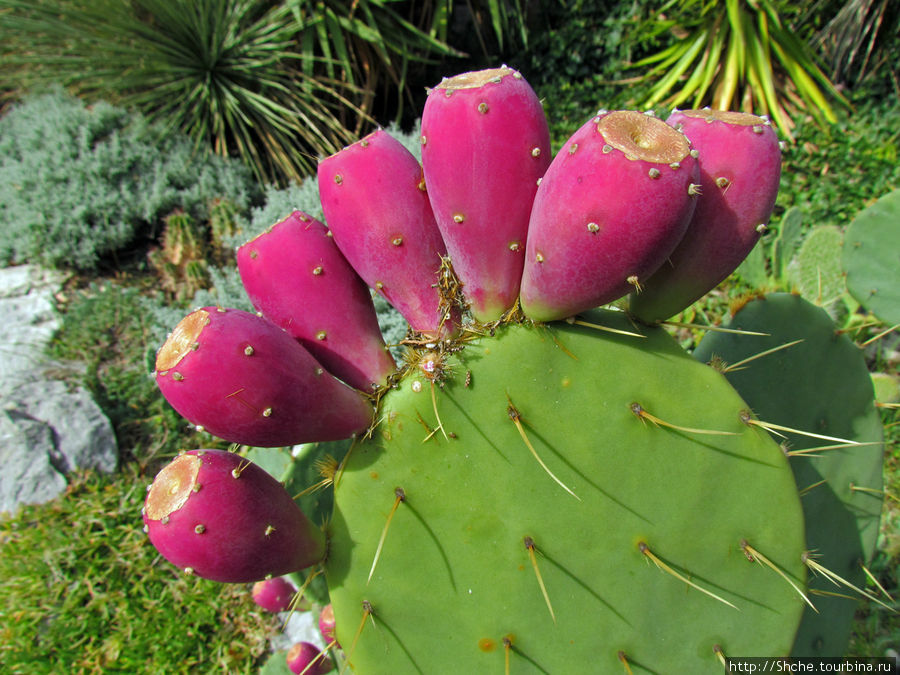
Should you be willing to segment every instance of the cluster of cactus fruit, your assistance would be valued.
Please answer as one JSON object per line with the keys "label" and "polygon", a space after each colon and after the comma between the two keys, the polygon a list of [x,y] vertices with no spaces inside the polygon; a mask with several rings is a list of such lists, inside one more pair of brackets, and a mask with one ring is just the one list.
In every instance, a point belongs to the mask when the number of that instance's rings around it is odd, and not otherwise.
{"label": "cluster of cactus fruit", "polygon": [[[212,450],[186,451],[160,472],[148,492],[143,518],[151,541],[173,564],[207,578],[240,584],[310,568],[309,578],[324,571],[336,622],[331,651],[340,668],[366,673],[472,672],[484,673],[717,672],[729,657],[842,653],[854,602],[836,596],[867,592],[862,578],[880,515],[881,435],[869,390],[857,382],[851,404],[843,392],[866,373],[860,357],[818,309],[791,295],[755,299],[734,316],[732,333],[711,333],[692,357],[660,325],[722,282],[755,245],[773,209],[781,168],[780,143],[767,120],[747,113],[677,110],[666,121],[638,111],[599,111],[552,156],[542,103],[519,73],[506,66],[448,78],[429,92],[422,119],[422,162],[381,129],[319,163],[318,178],[326,224],[297,211],[237,250],[238,271],[258,314],[217,307],[199,308],[180,321],[158,353],[155,377],[164,396],[188,421],[234,444],[264,447],[353,438],[346,455],[323,464],[323,482],[334,490],[334,510],[325,523],[311,523],[281,484],[239,454]],[[404,362],[397,366],[379,331],[369,289],[384,296],[409,322]],[[843,356],[832,364],[816,355],[821,343]],[[804,382],[778,380],[786,371]]]}

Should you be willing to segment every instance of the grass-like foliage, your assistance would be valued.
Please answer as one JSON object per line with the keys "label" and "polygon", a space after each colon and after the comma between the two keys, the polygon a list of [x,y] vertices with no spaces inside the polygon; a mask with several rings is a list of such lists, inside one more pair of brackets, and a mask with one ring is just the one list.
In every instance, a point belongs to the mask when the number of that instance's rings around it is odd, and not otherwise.
{"label": "grass-like foliage", "polygon": [[52,673],[251,673],[265,651],[267,637],[278,630],[275,618],[264,616],[252,602],[246,585],[225,585],[184,575],[158,555],[141,529],[140,510],[148,481],[129,469],[114,478],[102,478],[93,473],[74,476],[65,496],[41,506],[27,506],[0,519],[0,657],[4,672],[13,675],[40,675]]}
{"label": "grass-like foliage", "polygon": [[296,49],[299,26],[289,3],[272,3],[259,0],[139,0],[135,2],[104,0],[88,3],[61,0],[45,3],[4,1],[1,6],[7,9],[1,23],[13,34],[21,35],[22,42],[3,51],[15,87],[59,81],[87,98],[111,100],[139,110],[173,130],[185,132],[204,150],[213,149],[221,155],[239,154],[260,178],[297,177],[314,165],[316,151],[335,151],[348,137],[337,111],[356,107],[345,95],[349,88],[338,81],[309,74],[300,65],[301,53]]}
{"label": "grass-like foliage", "polygon": [[783,135],[788,136],[796,118],[805,114],[811,115],[821,123],[834,122],[836,118],[831,102],[847,103],[842,95],[817,65],[812,50],[783,18],[783,9],[777,0],[672,0],[664,5],[654,20],[659,32],[670,31],[675,40],[662,50],[635,63],[635,67],[643,70],[642,77],[654,82],[650,95],[641,104],[644,108],[659,104],[697,108],[707,104],[716,109],[731,110],[741,109],[771,116]]}
{"label": "grass-like foliage", "polygon": [[59,91],[34,97],[12,108],[0,120],[0,264],[36,262],[49,266],[90,270],[140,237],[157,235],[164,217],[178,207],[202,220],[208,219],[210,206],[216,198],[226,197],[241,208],[249,207],[252,184],[247,171],[238,163],[215,157],[199,157],[186,137],[168,133],[143,117],[102,102],[89,107]]}

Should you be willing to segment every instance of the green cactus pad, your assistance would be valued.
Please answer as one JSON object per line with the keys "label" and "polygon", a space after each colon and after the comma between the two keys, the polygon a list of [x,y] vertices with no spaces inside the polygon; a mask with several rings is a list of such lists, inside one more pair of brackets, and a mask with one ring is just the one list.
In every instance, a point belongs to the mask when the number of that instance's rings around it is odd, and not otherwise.
{"label": "green cactus pad", "polygon": [[849,291],[857,301],[881,319],[891,325],[900,323],[900,247],[897,240],[900,233],[900,189],[896,189],[881,198],[856,216],[846,231],[842,262]]}
{"label": "green cactus pad", "polygon": [[797,289],[805,298],[826,309],[832,307],[846,291],[846,287],[841,266],[841,258],[843,235],[837,226],[821,226],[810,231],[804,240],[793,263],[789,268],[791,277]]}
{"label": "green cactus pad", "polygon": [[[744,539],[801,589],[805,587],[803,515],[786,457],[766,433],[740,421],[746,405],[720,374],[688,357],[661,329],[640,328],[646,338],[615,335],[585,326],[562,323],[545,326],[510,325],[446,351],[425,370],[414,367],[380,403],[380,423],[370,440],[351,449],[335,480],[335,505],[326,570],[340,641],[356,673],[504,672],[506,657],[512,673],[622,673],[625,663],[633,672],[721,673],[719,654],[738,656],[788,654],[805,602],[778,572],[748,558]],[[620,312],[593,312],[588,322],[635,331]],[[704,434],[696,430],[724,431],[730,435]]]}
{"label": "green cactus pad", "polygon": [[[799,340],[803,341],[751,361],[727,373],[727,377],[762,421],[869,445],[819,451],[817,456],[794,455],[791,460],[807,523],[807,549],[818,552],[818,562],[860,588],[865,587],[865,575],[860,563],[871,557],[877,539],[882,502],[882,426],[873,402],[873,386],[861,351],[837,330],[826,312],[797,296],[781,293],[750,302],[734,315],[731,328],[768,333],[766,337],[718,333],[706,335],[694,354],[697,360],[736,364],[754,355]],[[820,613],[806,612],[794,649],[794,655],[843,656],[847,646],[856,602],[850,599],[816,596],[812,598]],[[785,432],[787,447],[794,451],[836,444],[831,441]],[[810,588],[854,596],[853,590],[841,589],[820,577],[810,581]]]}

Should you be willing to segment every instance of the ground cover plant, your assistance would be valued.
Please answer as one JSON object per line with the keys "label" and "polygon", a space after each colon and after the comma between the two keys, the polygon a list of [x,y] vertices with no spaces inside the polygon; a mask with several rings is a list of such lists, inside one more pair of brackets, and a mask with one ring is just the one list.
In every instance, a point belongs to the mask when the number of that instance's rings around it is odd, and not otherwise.
{"label": "ground cover plant", "polygon": [[208,221],[214,201],[226,197],[240,209],[247,209],[253,201],[255,188],[245,168],[219,157],[198,157],[187,139],[150,123],[142,116],[102,102],[90,107],[60,90],[29,98],[9,108],[0,120],[0,219],[0,261],[5,265],[32,262],[47,266],[89,271],[96,269],[133,245],[144,246],[161,233],[163,219],[177,208],[200,220]]}
{"label": "ground cover plant", "polygon": [[[91,490],[76,480],[70,495],[47,507],[24,510],[19,516],[3,518],[4,555],[11,551],[10,564],[35,568],[35,573],[0,574],[4,580],[24,576],[17,584],[2,583],[3,607],[16,606],[26,585],[46,576],[44,567],[37,569],[32,550],[41,550],[42,561],[61,569],[68,553],[34,526],[38,522],[66,523],[81,520],[94,524],[131,509],[115,526],[106,525],[107,547],[99,549],[96,557],[83,555],[98,564],[74,575],[95,589],[110,562],[133,576],[132,568],[109,552],[121,538],[124,551],[136,550],[136,524],[134,514],[144,495],[142,489],[162,463],[171,458],[178,449],[215,446],[225,448],[228,444],[197,433],[160,400],[150,376],[157,347],[165,340],[165,335],[190,308],[215,305],[252,309],[233,262],[225,260],[210,266],[201,291],[185,291],[180,298],[172,289],[161,289],[152,264],[140,263],[94,286],[82,279],[66,289],[65,322],[53,355],[73,359],[88,354],[87,382],[112,418],[123,449],[139,461],[115,481],[86,477],[86,484],[102,485],[107,502],[90,497]],[[888,121],[896,112],[896,100],[883,95],[880,103],[870,103],[862,92],[853,100],[857,107],[853,115],[838,113],[838,125],[827,130],[801,123],[797,130],[799,144],[785,148],[785,168],[775,213],[757,251],[767,253],[761,262],[764,278],[760,284],[737,275],[676,318],[703,324],[727,320],[731,308],[739,307],[745,294],[796,288],[787,271],[792,260],[784,260],[785,274],[776,279],[772,267],[774,243],[791,222],[798,231],[796,254],[809,233],[825,223],[842,230],[867,205],[896,186],[896,132]],[[228,644],[239,633],[210,632],[209,607],[219,602],[219,591],[234,600],[235,611],[224,623],[225,632],[236,622],[240,631],[256,619],[247,617],[239,600],[240,587],[225,591],[203,581],[186,579],[173,572],[156,586],[154,576],[147,582],[164,598],[189,596],[185,589],[200,590],[189,602],[197,602],[197,606],[152,607],[161,617],[152,630],[188,612],[199,618],[194,636],[206,632],[205,639],[183,643],[174,638],[176,650],[153,652],[153,665],[169,672],[201,671],[210,658],[236,672],[254,672],[261,662],[264,636],[272,633],[271,621],[247,626],[251,638],[237,638],[248,644],[239,648]],[[244,229],[227,237],[233,249],[298,208],[322,219],[315,180],[308,180],[287,190],[268,188],[262,206],[245,215]],[[892,334],[878,338],[890,325],[876,321],[861,307],[848,305],[842,313],[831,314],[845,335],[861,346],[870,371],[897,375],[897,344]],[[79,654],[59,649],[76,633],[72,623],[55,644],[48,639],[41,643],[58,656],[57,666],[79,672],[115,672],[119,664],[139,672],[152,669],[137,659],[127,663],[115,648],[116,635],[105,642],[90,639],[82,628]],[[882,605],[883,595],[878,601],[866,598],[862,601],[848,649],[852,655],[881,655],[896,644],[900,628],[896,616]],[[569,84],[558,83],[541,91],[553,130],[555,151],[578,126],[585,101],[596,107],[597,89],[573,79]],[[309,448],[294,462],[286,452],[258,449],[246,455],[283,479],[290,465],[292,493],[323,480],[316,467],[328,466],[328,457],[343,457],[347,445]],[[366,575],[374,568],[372,584],[392,570],[388,556],[394,543],[403,537],[403,510],[418,506],[413,497],[401,502],[393,491],[379,508],[384,518],[373,528],[372,540],[380,541],[384,530],[383,553],[375,566],[373,555],[362,564]],[[869,568],[879,583],[897,597],[897,507],[890,496],[885,502],[881,532]],[[536,544],[532,550],[522,541],[522,564],[536,594],[537,612],[551,622],[549,608],[542,599],[541,582],[552,600],[557,596],[550,579],[560,571],[560,559],[541,546],[540,537],[531,535]],[[17,668],[34,668],[35,645],[26,641],[35,633],[27,631],[44,617],[57,613],[59,604],[52,604],[53,595],[44,604],[24,603],[15,620],[23,622],[25,630],[12,632],[4,615],[4,637],[12,636],[9,661]],[[897,410],[887,398],[878,410],[886,430],[885,491],[890,495],[898,495]],[[143,645],[146,613],[142,598],[129,594],[125,601],[116,595],[116,618],[131,639]],[[429,397],[422,412],[439,444],[445,442],[439,426],[450,432],[458,422],[441,407],[431,408],[429,387],[434,380],[420,376],[424,390],[415,395]],[[458,365],[444,373],[448,387],[462,393],[484,379],[477,368]],[[331,509],[331,490],[319,490],[300,499],[302,508],[319,523]],[[483,654],[501,658],[524,656],[524,646],[504,643],[505,634],[483,643]],[[693,327],[668,327],[682,347],[695,350],[705,332]],[[405,337],[405,320],[397,321],[397,313],[381,308],[379,318],[395,322],[387,342],[394,345]],[[319,606],[327,601],[327,591],[319,576],[306,591]],[[360,641],[367,641],[372,624],[391,630],[395,625],[376,615],[369,617]],[[538,444],[539,458],[564,479],[566,470]],[[575,502],[554,480],[544,474],[550,491]],[[523,429],[533,445],[531,418],[522,411]],[[351,644],[366,609],[354,618],[349,638]],[[284,669],[284,653],[266,667]],[[875,594],[878,588],[864,577],[859,583]],[[414,147],[422,148],[417,129],[410,135]],[[392,506],[395,510],[394,525],[384,527]],[[105,596],[99,593],[88,605],[92,611]],[[166,564],[155,556],[152,560],[154,573]],[[522,443],[518,430],[510,419],[515,443]],[[613,666],[621,671],[624,663],[614,654]],[[530,550],[542,576],[533,573]],[[444,365],[465,355],[450,354]],[[562,611],[558,601],[551,604],[554,614]],[[448,390],[437,388],[437,403]],[[804,297],[815,302],[817,295],[804,292]],[[395,349],[394,357],[402,364],[402,353]],[[376,298],[382,308],[387,307],[385,300]],[[651,561],[650,571],[660,572]],[[418,422],[423,437],[428,433]],[[124,524],[129,517],[132,530]]]}

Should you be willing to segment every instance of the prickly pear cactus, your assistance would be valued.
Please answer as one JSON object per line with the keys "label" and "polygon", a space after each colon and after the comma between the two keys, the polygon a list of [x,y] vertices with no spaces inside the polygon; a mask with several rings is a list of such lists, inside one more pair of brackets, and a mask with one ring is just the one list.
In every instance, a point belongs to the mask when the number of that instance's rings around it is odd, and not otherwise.
{"label": "prickly pear cactus", "polygon": [[900,218],[900,188],[888,193],[857,215],[846,231],[844,242],[842,264],[846,275],[848,289],[858,302],[889,325],[900,323],[900,248],[897,244],[898,222]]}
{"label": "prickly pear cactus", "polygon": [[[798,626],[815,599],[806,591],[812,562],[810,526],[826,532],[803,501],[811,481],[795,479],[796,461],[775,441],[768,408],[742,398],[723,373],[688,355],[658,324],[672,309],[644,313],[595,308],[642,289],[664,264],[672,264],[695,209],[716,212],[698,183],[703,155],[680,130],[636,111],[603,111],[589,118],[550,162],[538,137],[543,125],[530,95],[517,112],[514,93],[528,90],[520,74],[505,68],[451,78],[432,93],[425,167],[382,130],[320,162],[318,177],[328,232],[286,242],[278,226],[264,239],[274,255],[257,255],[260,296],[284,304],[276,312],[259,302],[261,317],[208,307],[175,331],[157,360],[160,388],[177,409],[225,438],[305,445],[295,472],[253,450],[245,453],[283,477],[306,477],[313,488],[296,499],[327,537],[327,555],[305,577],[315,597],[323,576],[334,615],[334,639],[328,645],[342,672],[380,673],[705,673],[719,672],[728,656],[774,656],[799,652]],[[312,310],[336,332],[347,312],[371,313],[363,293],[352,302],[304,298],[325,279],[303,279],[288,289],[292,259],[315,271],[325,248],[339,251],[355,273],[409,321],[403,365],[389,373],[379,340],[351,334],[340,354],[366,376],[355,382],[302,343],[310,338],[291,325]],[[742,190],[728,195],[744,204],[750,244],[775,195]],[[858,518],[852,527],[828,531],[837,565],[873,531]],[[476,162],[509,136],[527,136],[526,151],[503,154],[503,181]],[[708,285],[740,263],[740,255],[690,254],[690,259],[718,258],[713,271],[686,267],[679,273]],[[876,491],[874,465],[840,464],[832,475],[828,461],[814,467],[843,491],[852,471],[865,469],[867,480],[849,479]],[[473,189],[534,203],[501,229],[507,202],[469,193]],[[767,136],[770,177],[777,174],[774,138],[740,124],[726,135]],[[790,409],[795,428],[818,431],[819,418],[802,406]],[[829,371],[831,364],[804,357],[797,373]],[[691,237],[690,246],[722,251],[723,241]],[[828,399],[837,408],[857,402],[836,389]],[[521,117],[535,134],[512,134],[510,124]],[[358,283],[349,271],[326,280],[336,285]],[[548,165],[537,187],[530,185],[538,160]],[[774,371],[769,390],[789,391]],[[752,172],[752,157],[727,171]],[[299,543],[319,540],[297,527]],[[840,648],[830,637],[816,654]],[[320,443],[349,436],[347,446]],[[728,172],[728,185],[744,180]],[[691,300],[681,289],[676,304]]]}
{"label": "prickly pear cactus", "polygon": [[[803,585],[803,524],[799,500],[785,456],[767,434],[742,422],[747,406],[717,372],[692,360],[660,329],[643,329],[643,336],[602,334],[593,328],[562,323],[549,326],[511,325],[465,342],[463,349],[426,352],[381,403],[381,423],[370,440],[354,447],[335,482],[336,509],[329,530],[331,547],[326,569],[341,644],[358,673],[437,673],[449,662],[457,672],[502,672],[505,658],[515,663],[510,672],[622,672],[623,662],[661,672],[717,672],[717,654],[788,653],[804,602],[790,584]],[[618,330],[634,331],[620,313],[606,312],[591,318]],[[759,564],[764,555],[777,569]]]}
{"label": "prickly pear cactus", "polygon": [[[793,470],[806,519],[807,550],[816,552],[832,571],[859,588],[866,588],[865,566],[872,557],[878,533],[882,502],[883,430],[874,402],[873,386],[861,351],[845,336],[839,334],[826,312],[797,296],[778,292],[750,302],[735,314],[730,326],[762,335],[716,333],[706,336],[694,354],[698,360],[716,364],[759,416],[769,422],[800,431],[779,430]],[[826,591],[814,597],[817,611],[806,611],[793,651],[794,655],[819,656],[845,653],[858,594],[846,586],[837,597],[828,593],[839,590],[827,576],[820,575],[810,584],[813,592]]]}

